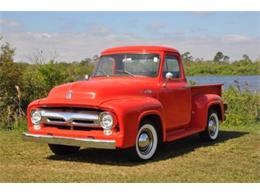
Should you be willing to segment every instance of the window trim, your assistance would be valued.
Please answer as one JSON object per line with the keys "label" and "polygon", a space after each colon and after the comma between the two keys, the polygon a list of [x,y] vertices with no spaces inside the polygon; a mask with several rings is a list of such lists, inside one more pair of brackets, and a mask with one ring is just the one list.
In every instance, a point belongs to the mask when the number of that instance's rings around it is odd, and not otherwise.
{"label": "window trim", "polygon": [[[138,52],[129,52],[125,53],[119,53],[105,54],[100,56],[100,58],[103,57],[110,57],[114,55],[140,55],[142,54],[155,55],[159,57],[158,68],[157,67],[157,72],[156,76],[150,77],[151,76],[146,76],[144,77],[151,78],[158,78],[160,74],[160,66],[163,61],[163,56],[159,53],[153,52],[149,53],[151,52],[144,53]],[[96,73],[98,67],[98,63],[97,63],[94,70],[92,74],[92,77],[106,77],[103,75],[97,76]]]}
{"label": "window trim", "polygon": [[[177,81],[181,81],[185,80],[183,78],[183,72],[181,66],[181,62],[179,56],[173,53],[165,53],[164,56],[163,70],[162,73],[164,73],[165,64],[168,56],[172,56],[175,57],[178,63],[180,73],[180,77],[176,78],[173,78],[169,80],[169,82],[172,81],[179,82]],[[162,75],[164,80],[166,80],[165,76],[163,75],[165,74]]]}

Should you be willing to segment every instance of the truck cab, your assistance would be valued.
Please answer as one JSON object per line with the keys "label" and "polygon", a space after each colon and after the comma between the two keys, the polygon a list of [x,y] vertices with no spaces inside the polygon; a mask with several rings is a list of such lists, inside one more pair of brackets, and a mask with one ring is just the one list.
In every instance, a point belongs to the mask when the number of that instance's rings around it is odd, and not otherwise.
{"label": "truck cab", "polygon": [[53,88],[46,98],[33,101],[28,107],[27,113],[28,123],[28,132],[24,133],[25,140],[47,143],[52,151],[58,155],[69,154],[78,151],[80,147],[107,148],[107,149],[130,148],[135,159],[147,160],[153,157],[161,143],[172,141],[197,133],[205,140],[212,141],[216,140],[219,134],[219,123],[224,120],[225,107],[221,95],[222,84],[190,86],[186,78],[180,53],[174,48],[155,46],[130,46],[106,49],[102,52],[95,69],[89,79],[61,85]]}

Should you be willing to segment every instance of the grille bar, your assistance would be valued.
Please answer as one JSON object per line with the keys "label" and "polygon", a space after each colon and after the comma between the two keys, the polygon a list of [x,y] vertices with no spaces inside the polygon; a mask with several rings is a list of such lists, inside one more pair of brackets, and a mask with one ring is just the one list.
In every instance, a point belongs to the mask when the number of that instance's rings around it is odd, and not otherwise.
{"label": "grille bar", "polygon": [[51,125],[69,126],[73,127],[74,126],[83,127],[87,127],[100,128],[99,121],[99,112],[95,111],[68,111],[50,110],[40,110],[40,111],[42,118],[41,122],[44,124]]}

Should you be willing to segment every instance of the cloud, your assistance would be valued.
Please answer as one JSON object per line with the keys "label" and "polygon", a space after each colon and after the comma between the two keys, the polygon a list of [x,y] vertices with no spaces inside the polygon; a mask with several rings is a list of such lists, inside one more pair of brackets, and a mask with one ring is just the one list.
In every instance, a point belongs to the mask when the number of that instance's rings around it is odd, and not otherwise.
{"label": "cloud", "polygon": [[203,33],[208,32],[208,29],[207,28],[197,27],[191,27],[190,31],[188,32],[190,33],[194,33],[192,34],[197,33],[201,33],[199,34]]}
{"label": "cloud", "polygon": [[168,26],[163,22],[161,21],[155,21],[151,23],[147,25],[146,24],[145,30],[149,33],[155,35],[162,36],[162,35],[166,36],[168,34],[165,32],[165,28]]}
{"label": "cloud", "polygon": [[52,35],[48,33],[37,33],[27,32],[28,35],[34,37],[34,38],[43,39],[49,39],[54,35]]}
{"label": "cloud", "polygon": [[0,24],[1,26],[16,27],[20,26],[20,23],[14,20],[6,19],[1,19],[0,17]]}
{"label": "cloud", "polygon": [[208,16],[212,16],[216,14],[218,12],[212,11],[192,11],[188,13],[192,14],[194,16],[203,16],[201,17]]}
{"label": "cloud", "polygon": [[233,34],[229,34],[231,35],[224,35],[222,39],[222,40],[224,43],[233,44],[245,43],[249,43],[251,42],[251,38],[243,35]]}
{"label": "cloud", "polygon": [[147,27],[147,29],[153,30],[156,31],[160,29],[162,29],[166,27],[167,26],[164,22],[160,21],[154,21],[154,22],[149,24]]}
{"label": "cloud", "polygon": [[87,26],[87,33],[92,34],[90,35],[101,36],[105,36],[111,34],[111,30],[108,28],[104,26],[94,23],[89,23]]}
{"label": "cloud", "polygon": [[241,59],[242,55],[246,53],[253,59],[256,59],[260,54],[259,48],[260,42],[260,37],[247,37],[243,35],[227,35],[223,36],[197,35],[186,35],[164,36],[165,35],[145,37],[134,33],[116,33],[104,26],[94,24],[84,33],[67,33],[25,32],[9,32],[2,33],[4,40],[10,42],[12,46],[16,47],[16,52],[15,61],[27,61],[27,57],[40,50],[46,53],[56,52],[59,56],[58,61],[65,61],[69,62],[77,60],[78,61],[99,53],[104,49],[117,46],[126,45],[163,45],[177,48],[182,53],[189,51],[191,52],[192,56],[211,60],[217,51],[222,51],[224,54],[229,56],[232,60]]}
{"label": "cloud", "polygon": [[22,27],[21,23],[18,22],[18,21],[7,19],[0,18],[0,32],[9,32],[20,31]]}

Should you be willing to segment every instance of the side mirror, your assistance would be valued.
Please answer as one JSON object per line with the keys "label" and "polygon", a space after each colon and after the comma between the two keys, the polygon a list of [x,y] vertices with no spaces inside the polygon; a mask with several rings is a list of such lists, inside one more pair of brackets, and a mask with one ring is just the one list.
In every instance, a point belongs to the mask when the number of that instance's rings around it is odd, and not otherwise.
{"label": "side mirror", "polygon": [[89,75],[85,74],[87,75],[84,75],[84,80],[88,80],[89,79]]}
{"label": "side mirror", "polygon": [[165,76],[166,79],[164,83],[163,82],[163,87],[166,87],[169,80],[173,79],[174,76],[173,75],[171,72],[167,72]]}
{"label": "side mirror", "polygon": [[166,80],[174,79],[172,78],[174,77],[173,74],[171,72],[167,72],[165,78],[166,76]]}

